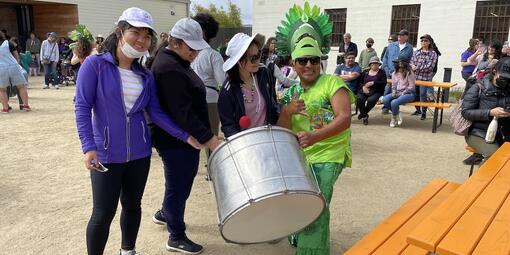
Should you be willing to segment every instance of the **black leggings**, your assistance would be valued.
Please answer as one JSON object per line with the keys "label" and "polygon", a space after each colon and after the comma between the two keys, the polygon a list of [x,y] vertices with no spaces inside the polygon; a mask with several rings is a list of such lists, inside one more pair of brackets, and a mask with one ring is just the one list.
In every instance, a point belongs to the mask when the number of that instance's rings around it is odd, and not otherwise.
{"label": "black leggings", "polygon": [[122,237],[122,241],[121,248],[127,250],[134,249],[141,219],[141,201],[149,172],[150,164],[150,157],[147,157],[125,163],[115,164],[103,164],[109,171],[103,173],[92,170],[91,175],[93,202],[93,212],[88,224],[86,233],[87,243],[87,250],[89,255],[102,255],[108,238],[110,225],[116,213],[119,197],[122,207],[120,222]]}
{"label": "black leggings", "polygon": [[382,95],[382,93],[375,93],[369,96],[361,92],[360,91],[357,95],[356,104],[360,112],[360,118],[363,118],[368,116],[368,112],[370,112],[374,107]]}

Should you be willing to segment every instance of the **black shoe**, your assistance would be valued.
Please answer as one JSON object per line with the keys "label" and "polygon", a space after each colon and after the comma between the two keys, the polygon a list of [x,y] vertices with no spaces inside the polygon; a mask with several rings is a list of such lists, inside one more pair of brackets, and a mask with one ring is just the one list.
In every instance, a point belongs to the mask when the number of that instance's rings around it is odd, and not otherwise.
{"label": "black shoe", "polygon": [[368,114],[367,116],[363,118],[363,125],[368,125]]}
{"label": "black shoe", "polygon": [[360,120],[365,117],[360,113],[360,115],[359,113],[357,117],[359,121]]}
{"label": "black shoe", "polygon": [[463,161],[463,164],[468,165],[478,165],[482,162],[484,158],[483,155],[477,153],[470,156]]}
{"label": "black shoe", "polygon": [[420,119],[421,120],[425,120],[426,118],[426,112],[422,112]]}
{"label": "black shoe", "polygon": [[166,225],[166,220],[164,216],[162,211],[161,210],[157,210],[155,214],[153,215],[152,219],[155,224],[162,225]]}
{"label": "black shoe", "polygon": [[203,247],[201,245],[197,244],[190,240],[185,236],[183,239],[174,241],[170,239],[168,241],[166,245],[166,249],[169,251],[174,251],[181,252],[187,254],[198,254],[202,252],[203,251]]}
{"label": "black shoe", "polygon": [[410,115],[415,116],[422,114],[421,111],[416,111]]}

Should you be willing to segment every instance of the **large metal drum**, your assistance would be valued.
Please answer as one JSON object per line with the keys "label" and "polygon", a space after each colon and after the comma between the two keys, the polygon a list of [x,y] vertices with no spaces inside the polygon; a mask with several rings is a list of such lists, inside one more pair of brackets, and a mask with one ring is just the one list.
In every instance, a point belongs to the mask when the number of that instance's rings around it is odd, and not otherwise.
{"label": "large metal drum", "polygon": [[230,137],[227,142],[222,143],[212,154],[208,163],[208,171],[211,178],[217,203],[220,231],[224,239],[229,242],[244,244],[265,242],[278,239],[300,230],[316,220],[325,207],[325,201],[319,190],[316,180],[305,160],[296,137],[292,131],[284,128],[267,126],[247,130]]}

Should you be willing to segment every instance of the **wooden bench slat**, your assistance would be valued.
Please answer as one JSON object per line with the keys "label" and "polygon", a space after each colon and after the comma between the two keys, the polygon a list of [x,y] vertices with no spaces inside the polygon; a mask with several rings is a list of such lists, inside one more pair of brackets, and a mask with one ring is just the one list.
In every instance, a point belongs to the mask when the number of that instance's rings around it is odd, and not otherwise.
{"label": "wooden bench slat", "polygon": [[491,224],[487,230],[484,236],[480,241],[474,251],[472,255],[483,255],[506,254],[510,254],[510,237],[509,233],[510,227],[510,217],[507,216],[510,215],[510,196],[500,209],[493,222],[498,222],[498,224]]}
{"label": "wooden bench slat", "polygon": [[407,248],[399,255],[429,255],[429,251],[426,250],[413,245],[408,245]]}
{"label": "wooden bench slat", "polygon": [[[510,171],[500,171],[498,175],[493,179],[491,183],[480,195],[477,199],[458,221],[438,245],[437,252],[442,255],[471,254],[479,240],[480,240],[510,192]],[[510,161],[504,166],[505,167],[510,167]],[[464,240],[460,243],[458,240]]]}
{"label": "wooden bench slat", "polygon": [[[453,87],[457,85],[457,83],[445,82],[430,81],[426,81],[416,80],[416,85],[421,86],[434,87],[449,88]],[[387,79],[387,83],[392,84],[392,80],[391,79]]]}
{"label": "wooden bench slat", "polygon": [[432,198],[402,226],[372,254],[375,255],[379,255],[398,254],[402,252],[408,245],[406,239],[408,234],[432,212],[451,194],[461,185],[459,184],[450,182],[445,186]]}
{"label": "wooden bench slat", "polygon": [[373,230],[366,235],[348,250],[344,255],[362,255],[370,254],[373,252],[382,244],[396,231],[412,217],[415,213],[421,209],[424,204],[428,201],[444,187],[446,186],[448,182],[444,180],[434,179],[413,197],[406,202],[389,217],[385,221],[380,224]]}
{"label": "wooden bench slat", "polygon": [[451,107],[451,103],[444,103],[426,102],[409,102],[411,103],[406,103],[406,105],[411,106],[419,106],[423,107],[438,108],[449,108]]}
{"label": "wooden bench slat", "polygon": [[[424,248],[430,251],[435,251],[435,248],[457,221],[462,213],[466,211],[474,200],[482,191],[507,162],[508,155],[503,154],[497,155],[495,154],[471,177],[464,183],[473,182],[468,185],[462,185],[452,194],[428,217],[408,235],[408,243]],[[510,143],[507,143],[502,146],[510,150]],[[450,213],[444,214],[445,211]]]}

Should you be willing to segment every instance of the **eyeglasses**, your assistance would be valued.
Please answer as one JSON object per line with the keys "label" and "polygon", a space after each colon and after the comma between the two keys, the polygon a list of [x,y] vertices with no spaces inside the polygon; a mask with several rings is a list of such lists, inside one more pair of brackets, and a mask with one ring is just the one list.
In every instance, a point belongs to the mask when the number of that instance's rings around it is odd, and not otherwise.
{"label": "eyeglasses", "polygon": [[261,57],[261,55],[260,51],[255,55],[249,56],[245,56],[245,58],[251,62],[253,64],[257,64],[259,61]]}
{"label": "eyeglasses", "polygon": [[304,66],[306,66],[309,61],[311,65],[316,65],[320,63],[320,57],[302,57],[300,58],[296,58],[296,61],[299,65]]}

